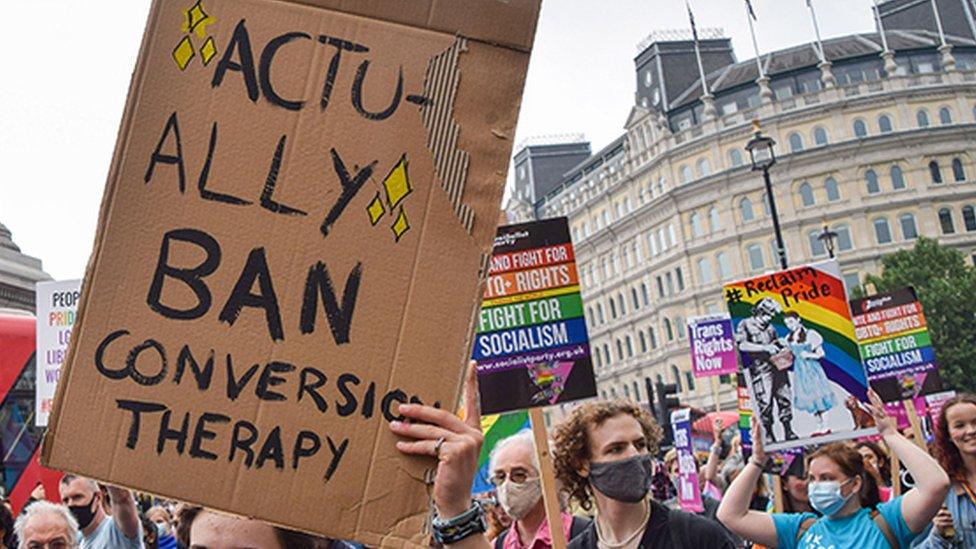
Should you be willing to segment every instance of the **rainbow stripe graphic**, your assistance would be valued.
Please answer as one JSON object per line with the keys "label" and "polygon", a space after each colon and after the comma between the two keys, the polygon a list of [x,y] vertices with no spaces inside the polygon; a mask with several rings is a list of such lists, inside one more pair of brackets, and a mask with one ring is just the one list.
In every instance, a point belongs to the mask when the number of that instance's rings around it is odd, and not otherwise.
{"label": "rainbow stripe graphic", "polygon": [[[860,358],[858,342],[856,338],[843,282],[836,262],[825,262],[725,285],[724,290],[735,329],[742,319],[751,316],[753,307],[762,299],[768,297],[778,302],[783,311],[795,311],[801,316],[804,327],[815,330],[824,338],[825,357],[821,362],[827,376],[862,401],[867,401],[867,378]],[[789,333],[780,314],[773,319],[773,325],[780,337],[784,337]],[[815,286],[819,296],[807,299]],[[741,292],[741,300],[730,300],[730,296],[737,296],[736,291]],[[776,286],[768,284],[771,280]]]}
{"label": "rainbow stripe graphic", "polygon": [[515,434],[524,429],[531,429],[530,421],[526,410],[503,414],[488,415],[481,417],[481,425],[484,436],[484,441],[479,458],[479,467],[473,483],[472,492],[476,494],[494,490],[494,486],[490,483],[489,458],[490,454],[498,441]]}

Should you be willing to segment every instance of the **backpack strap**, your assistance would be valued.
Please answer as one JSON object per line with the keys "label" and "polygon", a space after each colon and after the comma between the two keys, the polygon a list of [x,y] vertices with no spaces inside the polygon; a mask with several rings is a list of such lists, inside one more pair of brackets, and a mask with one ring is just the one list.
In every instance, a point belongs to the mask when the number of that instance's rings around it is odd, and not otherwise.
{"label": "backpack strap", "polygon": [[872,509],[870,516],[875,525],[880,529],[887,541],[890,548],[893,549],[898,549],[899,545],[889,525],[881,513],[876,509]]}
{"label": "backpack strap", "polygon": [[590,525],[590,521],[582,517],[577,516],[573,516],[571,524],[569,539],[566,539],[567,543],[585,531]]}
{"label": "backpack strap", "polygon": [[496,537],[494,545],[494,549],[503,549],[505,540],[507,536],[511,529],[505,529]]}
{"label": "backpack strap", "polygon": [[795,543],[799,543],[801,539],[808,529],[814,525],[818,520],[817,518],[809,518],[802,521],[798,529],[797,533],[795,537]]}

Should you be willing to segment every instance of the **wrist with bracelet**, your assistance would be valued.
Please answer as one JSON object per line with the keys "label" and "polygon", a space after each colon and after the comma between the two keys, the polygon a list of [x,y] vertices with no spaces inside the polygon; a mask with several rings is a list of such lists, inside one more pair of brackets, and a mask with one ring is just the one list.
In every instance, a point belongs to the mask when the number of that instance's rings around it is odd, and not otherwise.
{"label": "wrist with bracelet", "polygon": [[456,543],[473,535],[487,532],[487,524],[484,511],[477,502],[472,502],[472,506],[465,512],[452,518],[443,519],[435,514],[432,524],[432,534],[435,540],[444,545]]}
{"label": "wrist with bracelet", "polygon": [[768,458],[765,460],[760,461],[754,455],[749,458],[748,463],[754,465],[760,469],[760,470],[764,470],[768,462]]}

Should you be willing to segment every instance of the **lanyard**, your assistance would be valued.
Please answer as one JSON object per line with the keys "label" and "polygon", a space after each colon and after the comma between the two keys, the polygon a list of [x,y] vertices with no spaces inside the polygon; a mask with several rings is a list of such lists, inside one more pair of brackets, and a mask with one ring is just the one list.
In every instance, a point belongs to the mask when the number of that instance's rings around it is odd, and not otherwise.
{"label": "lanyard", "polygon": [[970,486],[967,480],[963,478],[959,480],[965,490],[967,494],[969,499],[975,508],[976,506],[976,495]]}

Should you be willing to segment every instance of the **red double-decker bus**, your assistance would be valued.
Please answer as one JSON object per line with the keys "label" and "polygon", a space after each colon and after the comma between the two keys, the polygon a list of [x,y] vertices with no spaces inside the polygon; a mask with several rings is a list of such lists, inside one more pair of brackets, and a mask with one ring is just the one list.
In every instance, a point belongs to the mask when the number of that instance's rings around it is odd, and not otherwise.
{"label": "red double-decker bus", "polygon": [[7,309],[0,309],[0,482],[12,505],[14,513],[19,513],[38,483],[44,484],[47,499],[58,501],[58,485],[61,473],[39,466],[40,442],[45,429],[35,426],[35,317],[28,313]]}

